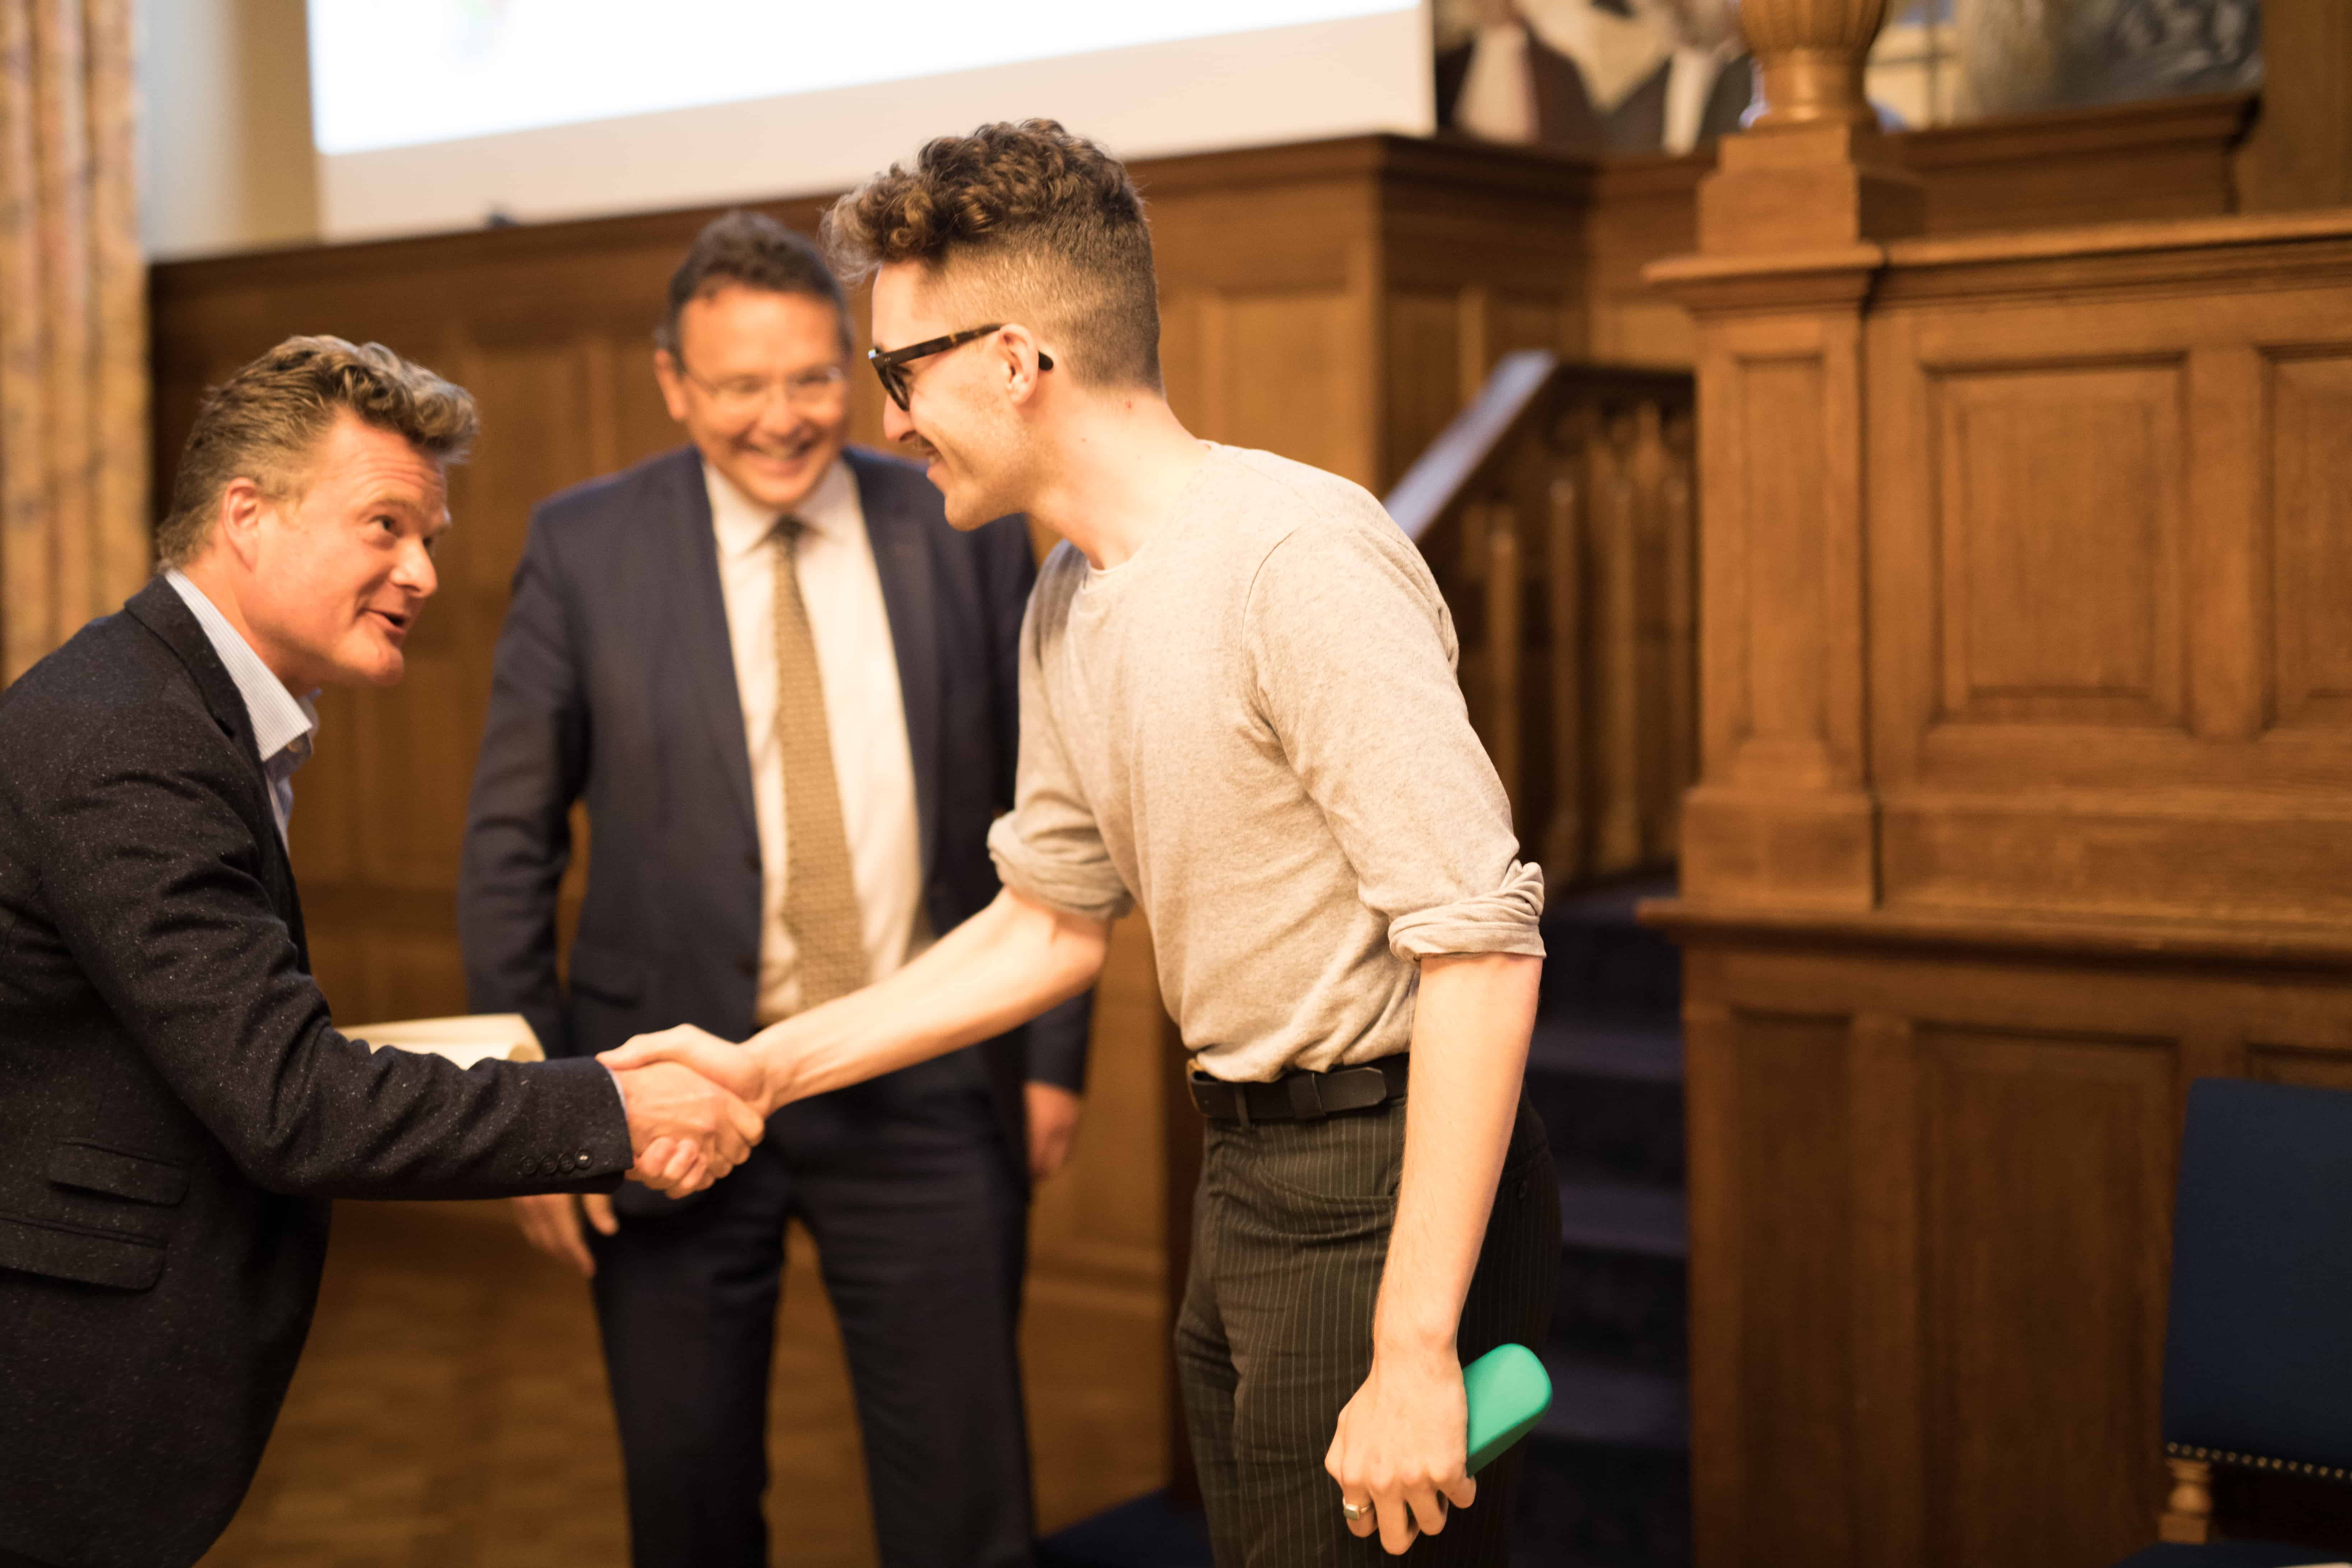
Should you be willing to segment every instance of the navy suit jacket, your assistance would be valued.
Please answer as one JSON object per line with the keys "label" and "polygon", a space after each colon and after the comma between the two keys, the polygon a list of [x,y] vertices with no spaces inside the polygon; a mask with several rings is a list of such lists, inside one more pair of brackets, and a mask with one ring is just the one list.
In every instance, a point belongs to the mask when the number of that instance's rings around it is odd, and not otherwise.
{"label": "navy suit jacket", "polygon": [[211,1546],[249,1484],[308,1331],[326,1247],[331,1197],[492,1197],[614,1186],[633,1156],[619,1097],[593,1063],[484,1064],[466,1072],[436,1056],[368,1049],[338,1033],[310,973],[301,912],[242,694],[173,586],[156,578],[118,614],[96,620],[0,696],[0,1554],[100,1568],[181,1568]]}
{"label": "navy suit jacket", "polygon": [[[460,880],[459,921],[473,1007],[525,1014],[553,1056],[595,1054],[645,1031],[691,1022],[730,1040],[753,1034],[761,915],[761,866],[751,782],[701,457],[688,447],[558,494],[535,508],[498,651],[486,729],[472,793]],[[948,525],[938,491],[908,463],[855,447],[846,452],[876,558],[897,658],[914,766],[925,905],[931,930],[942,934],[988,904],[1000,887],[984,839],[992,818],[1012,806],[1018,731],[1016,646],[1034,563],[1025,523],[1012,517],[964,534]],[[1015,1164],[1026,1174],[1023,1081],[1082,1089],[1090,1003],[1085,996],[978,1047]],[[584,797],[593,835],[588,883],[565,982],[558,980],[556,889],[572,856],[569,808]]]}

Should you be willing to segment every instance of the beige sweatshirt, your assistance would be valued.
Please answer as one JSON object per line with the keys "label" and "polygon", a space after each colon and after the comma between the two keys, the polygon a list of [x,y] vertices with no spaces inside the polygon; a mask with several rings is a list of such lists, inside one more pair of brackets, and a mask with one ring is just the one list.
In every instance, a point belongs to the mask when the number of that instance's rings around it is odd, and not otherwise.
{"label": "beige sweatshirt", "polygon": [[1004,883],[1044,903],[1108,920],[1139,903],[1152,930],[1162,993],[1200,1068],[1226,1080],[1268,1080],[1296,1067],[1322,1070],[1391,1055],[1409,1046],[1420,958],[1457,952],[1540,954],[1541,869],[1519,860],[1504,790],[1469,723],[1454,670],[1458,647],[1448,611],[1423,559],[1371,495],[1349,481],[1265,452],[1214,446],[1170,517],[1130,561],[1099,572],[1066,543],[1047,560],[1028,605],[1020,654],[1021,735],[1016,804],[989,840]]}

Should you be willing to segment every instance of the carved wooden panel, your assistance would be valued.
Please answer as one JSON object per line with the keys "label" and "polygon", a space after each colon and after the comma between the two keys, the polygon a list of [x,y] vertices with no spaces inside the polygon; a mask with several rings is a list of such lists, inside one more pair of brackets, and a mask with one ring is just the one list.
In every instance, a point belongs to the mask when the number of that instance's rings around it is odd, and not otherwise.
{"label": "carved wooden panel", "polygon": [[1890,273],[1887,309],[1870,321],[1870,728],[1882,896],[1889,905],[2034,909],[2087,914],[2334,921],[2352,915],[2352,804],[2338,788],[2352,763],[2352,561],[2341,536],[2352,471],[2340,434],[2352,412],[2351,297],[2315,259],[2315,276],[2298,287],[2249,288],[2239,275],[2155,290],[2118,258],[2116,288],[2065,295],[2041,285],[1986,299],[1969,287]]}
{"label": "carved wooden panel", "polygon": [[2179,724],[2183,712],[2185,655],[2181,605],[2183,510],[2182,375],[2177,364],[2033,367],[1946,373],[1934,377],[1939,598],[1937,606],[1941,722],[1983,721]]}
{"label": "carved wooden panel", "polygon": [[1748,359],[1740,367],[1739,395],[1746,406],[1740,448],[1743,513],[1763,524],[1745,543],[1741,597],[1749,612],[1741,619],[1743,741],[1762,750],[1796,754],[1822,750],[1825,718],[1822,703],[1824,591],[1822,542],[1814,530],[1824,510],[1826,438],[1821,424],[1825,369],[1817,356]]}
{"label": "carved wooden panel", "polygon": [[2283,726],[2340,729],[2352,722],[2352,353],[2341,352],[2307,357],[2281,357],[2268,364],[2272,416],[2271,486],[2278,723]]}
{"label": "carved wooden panel", "polygon": [[1937,1563],[2063,1564],[2112,1562],[2143,1543],[2158,1506],[2157,1433],[2174,1119],[2174,1070],[2168,1043],[1926,1026],[1917,1033],[1923,1057],[1926,1408],[1932,1500],[1927,1536]]}

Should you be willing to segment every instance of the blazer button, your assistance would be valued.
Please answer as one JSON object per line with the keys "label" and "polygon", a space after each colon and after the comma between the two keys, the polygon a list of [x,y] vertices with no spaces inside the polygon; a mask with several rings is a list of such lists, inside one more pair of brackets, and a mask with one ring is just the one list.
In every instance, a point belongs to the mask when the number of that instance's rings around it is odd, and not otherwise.
{"label": "blazer button", "polygon": [[762,868],[761,858],[757,851],[753,851],[747,854],[746,858],[747,867],[751,871],[758,874]]}
{"label": "blazer button", "polygon": [[737,962],[737,967],[740,973],[747,977],[757,974],[757,957],[740,957]]}
{"label": "blazer button", "polygon": [[575,1163],[578,1166],[587,1166],[591,1162],[591,1155],[585,1152],[577,1153]]}

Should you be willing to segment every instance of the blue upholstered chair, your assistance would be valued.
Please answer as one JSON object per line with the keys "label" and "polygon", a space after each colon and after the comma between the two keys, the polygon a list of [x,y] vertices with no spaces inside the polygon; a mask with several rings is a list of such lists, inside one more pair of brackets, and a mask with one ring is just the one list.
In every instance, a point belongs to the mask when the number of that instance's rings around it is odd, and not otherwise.
{"label": "blue upholstered chair", "polygon": [[2204,1079],[2191,1085],[2177,1194],[2161,1425],[2174,1488],[2160,1526],[2163,1543],[2129,1558],[2122,1568],[2284,1568],[2340,1556],[2310,1547],[2252,1542],[2210,1542],[2211,1468],[2239,1466],[2352,1482],[2352,1094],[2231,1079]]}

